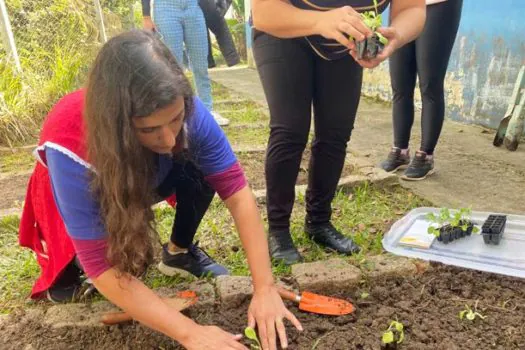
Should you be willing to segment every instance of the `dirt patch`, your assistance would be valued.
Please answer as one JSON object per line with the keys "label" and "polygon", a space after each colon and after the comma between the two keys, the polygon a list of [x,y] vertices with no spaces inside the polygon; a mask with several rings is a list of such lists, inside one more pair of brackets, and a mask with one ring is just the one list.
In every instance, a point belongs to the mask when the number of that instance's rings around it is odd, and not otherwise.
{"label": "dirt patch", "polygon": [[17,201],[22,202],[25,198],[28,183],[31,173],[24,173],[22,174],[18,174],[2,177],[0,179],[0,187],[2,190],[2,194],[0,197],[0,209],[6,209],[14,207]]}
{"label": "dirt patch", "polygon": [[[353,301],[358,308],[353,315],[338,317],[320,316],[301,312],[290,306],[306,330],[300,334],[288,326],[290,349],[342,349],[381,349],[381,333],[387,328],[391,320],[398,320],[405,325],[405,340],[399,349],[525,349],[525,281],[496,275],[438,265],[422,275],[408,278],[382,279],[363,284],[358,290],[340,292],[343,296]],[[37,317],[24,317],[24,312],[11,316],[0,328],[0,348],[5,349],[22,349],[31,344],[33,349],[76,349],[80,346],[84,349],[177,349],[177,343],[157,333],[138,325],[125,325],[95,328],[69,328],[51,329],[43,326]],[[232,310],[193,310],[189,314],[203,324],[216,324],[232,332],[240,332],[245,327],[247,303]],[[478,301],[478,311],[488,318],[484,320],[466,321],[459,320],[458,313],[468,304],[472,307]],[[365,292],[369,294],[365,300],[359,297]]]}
{"label": "dirt patch", "polygon": [[[252,189],[257,190],[266,188],[265,177],[265,152],[247,152],[245,153],[239,153],[237,156],[245,172]],[[296,181],[296,185],[306,185],[308,182],[308,168],[310,156],[310,150],[305,149],[301,162],[298,176]],[[342,177],[350,175],[355,170],[352,164],[345,163],[341,176]]]}

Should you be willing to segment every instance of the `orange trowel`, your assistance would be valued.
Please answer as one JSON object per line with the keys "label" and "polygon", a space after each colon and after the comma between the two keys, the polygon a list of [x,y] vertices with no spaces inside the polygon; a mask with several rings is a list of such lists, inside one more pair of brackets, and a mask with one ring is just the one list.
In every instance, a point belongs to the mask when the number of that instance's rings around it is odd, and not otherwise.
{"label": "orange trowel", "polygon": [[349,302],[345,300],[322,295],[317,294],[306,291],[303,291],[300,295],[288,290],[279,287],[278,291],[281,297],[281,298],[298,303],[298,308],[303,311],[320,314],[329,315],[344,315],[352,313],[354,310],[354,306]]}

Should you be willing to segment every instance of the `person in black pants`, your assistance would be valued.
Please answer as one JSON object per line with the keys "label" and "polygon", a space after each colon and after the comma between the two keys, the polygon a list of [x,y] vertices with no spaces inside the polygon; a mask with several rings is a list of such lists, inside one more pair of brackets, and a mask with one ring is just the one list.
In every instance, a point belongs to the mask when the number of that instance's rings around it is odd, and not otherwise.
{"label": "person in black pants", "polygon": [[[427,20],[423,31],[417,39],[406,45],[391,56],[389,63],[393,96],[393,117],[394,145],[387,157],[380,165],[386,172],[394,172],[402,168],[406,168],[401,178],[407,180],[421,180],[434,173],[434,159],[433,155],[443,126],[445,110],[444,93],[444,81],[450,56],[456,37],[460,21],[462,9],[462,0],[448,0],[444,1],[427,1]],[[418,76],[422,100],[422,107],[421,124],[422,134],[420,147],[410,162],[409,141],[414,118],[414,92],[416,80]]]}
{"label": "person in black pants", "polygon": [[208,67],[212,68],[216,66],[212,51],[211,40],[209,31],[211,30],[217,40],[219,47],[228,67],[236,66],[240,62],[240,58],[234,43],[231,33],[224,17],[231,3],[231,0],[221,0],[217,1],[213,0],[199,0],[199,6],[203,12],[208,30]]}
{"label": "person in black pants", "polygon": [[[344,164],[346,153],[346,146],[353,128],[360,97],[362,78],[362,67],[372,68],[388,57],[396,48],[414,39],[423,27],[425,9],[423,0],[392,0],[392,24],[390,28],[383,28],[382,33],[389,39],[389,43],[377,58],[370,60],[357,60],[354,44],[347,39],[349,35],[360,41],[373,34],[363,22],[359,12],[374,10],[374,0],[333,1],[331,10],[326,11],[327,2],[320,0],[303,1],[294,0],[290,3],[279,0],[254,0],[253,5],[253,44],[254,56],[270,112],[270,133],[266,157],[265,171],[267,191],[267,206],[269,226],[269,248],[273,259],[290,265],[303,259],[293,244],[290,232],[290,217],[295,197],[294,188],[303,152],[308,140],[313,107],[315,135],[312,145],[306,201],[305,231],[311,239],[329,249],[348,255],[358,252],[359,248],[351,239],[340,232],[331,224],[331,205]],[[379,1],[378,12],[382,12],[391,1]]]}

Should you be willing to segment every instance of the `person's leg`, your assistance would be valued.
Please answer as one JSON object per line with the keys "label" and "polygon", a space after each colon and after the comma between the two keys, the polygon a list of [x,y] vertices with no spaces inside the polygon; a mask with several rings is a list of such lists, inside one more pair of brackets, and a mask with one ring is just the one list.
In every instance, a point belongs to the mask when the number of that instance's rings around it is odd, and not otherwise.
{"label": "person's leg", "polygon": [[462,8],[462,0],[454,0],[427,6],[427,19],[424,31],[416,42],[416,52],[423,108],[422,113],[422,129],[421,150],[430,155],[434,152],[443,125],[445,109],[444,94],[444,81],[450,57],[456,37],[460,21]]}
{"label": "person's leg", "polygon": [[421,124],[422,130],[421,147],[410,165],[405,172],[403,178],[409,180],[420,180],[433,173],[434,169],[433,153],[436,146],[443,126],[445,110],[444,91],[444,82],[449,60],[458,30],[462,9],[462,0],[454,0],[427,6],[427,20],[423,31],[416,41],[416,55],[422,102],[422,119]]}
{"label": "person's leg", "polygon": [[327,61],[316,57],[313,97],[315,130],[315,137],[312,144],[311,156],[309,168],[308,188],[306,192],[306,231],[316,242],[341,253],[351,254],[360,250],[351,240],[343,236],[330,224],[331,214],[331,205],[344,164],[346,153],[346,149],[353,127],[360,98],[362,78],[362,69],[351,56],[332,61]]}
{"label": "person's leg", "polygon": [[300,40],[292,39],[280,39],[259,31],[255,30],[253,46],[255,60],[270,112],[270,133],[266,155],[265,170],[267,194],[267,205],[270,240],[270,250],[273,258],[282,260],[286,263],[293,263],[299,261],[300,257],[291,240],[289,228],[291,214],[295,198],[295,185],[303,152],[307,142],[311,119],[311,111],[313,80],[313,51]]}
{"label": "person's leg", "polygon": [[168,196],[170,187],[175,192],[177,200],[175,218],[169,243],[163,246],[163,254],[162,261],[159,265],[159,270],[165,274],[170,275],[181,274],[185,275],[190,274],[197,276],[207,275],[216,276],[229,273],[224,267],[218,264],[193,242],[198,228],[215,194],[214,190],[204,179],[203,175],[191,161],[174,162],[174,167],[165,180],[159,187],[158,191],[164,198]]}
{"label": "person's leg", "polygon": [[414,119],[414,94],[417,72],[415,49],[415,42],[410,42],[395,52],[389,59],[389,67],[393,97],[393,122],[394,144],[386,159],[379,166],[388,172],[394,172],[407,166],[410,160],[409,147],[410,134]]}
{"label": "person's leg", "polygon": [[157,28],[166,44],[170,49],[181,67],[184,67],[183,42],[183,36],[182,15],[183,7],[179,0],[157,0],[154,2],[153,13],[153,19]]}
{"label": "person's leg", "polygon": [[208,23],[206,23],[206,24],[208,28],[207,32],[208,42],[208,68],[212,68],[216,67],[216,64],[214,59],[213,54],[211,39]]}
{"label": "person's leg", "polygon": [[216,38],[221,52],[225,59],[228,66],[233,66],[239,63],[240,59],[226,21],[219,11],[214,0],[199,0],[199,5],[203,11],[207,26],[212,31]]}
{"label": "person's leg", "polygon": [[199,97],[208,110],[213,111],[213,104],[211,86],[211,82],[208,75],[208,50],[207,29],[202,11],[198,5],[196,0],[188,1],[188,6],[183,15],[184,31],[184,41],[189,58],[191,67],[196,85],[197,92]]}

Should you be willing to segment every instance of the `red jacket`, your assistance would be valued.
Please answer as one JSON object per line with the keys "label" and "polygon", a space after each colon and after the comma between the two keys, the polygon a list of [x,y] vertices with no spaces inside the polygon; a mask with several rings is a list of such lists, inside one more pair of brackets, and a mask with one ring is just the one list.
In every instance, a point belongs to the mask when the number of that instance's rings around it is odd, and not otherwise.
{"label": "red jacket", "polygon": [[[21,246],[29,248],[35,252],[37,261],[41,269],[41,274],[34,284],[31,294],[31,298],[41,298],[43,294],[54,282],[63,270],[75,258],[75,251],[69,235],[55,203],[45,157],[45,149],[49,147],[59,150],[79,163],[89,166],[86,153],[85,130],[82,113],[84,98],[84,90],[78,90],[65,96],[55,105],[46,118],[41,132],[38,146],[35,151],[35,155],[38,161],[29,181],[19,231],[19,242]],[[173,196],[166,200],[173,206],[177,203]]]}

